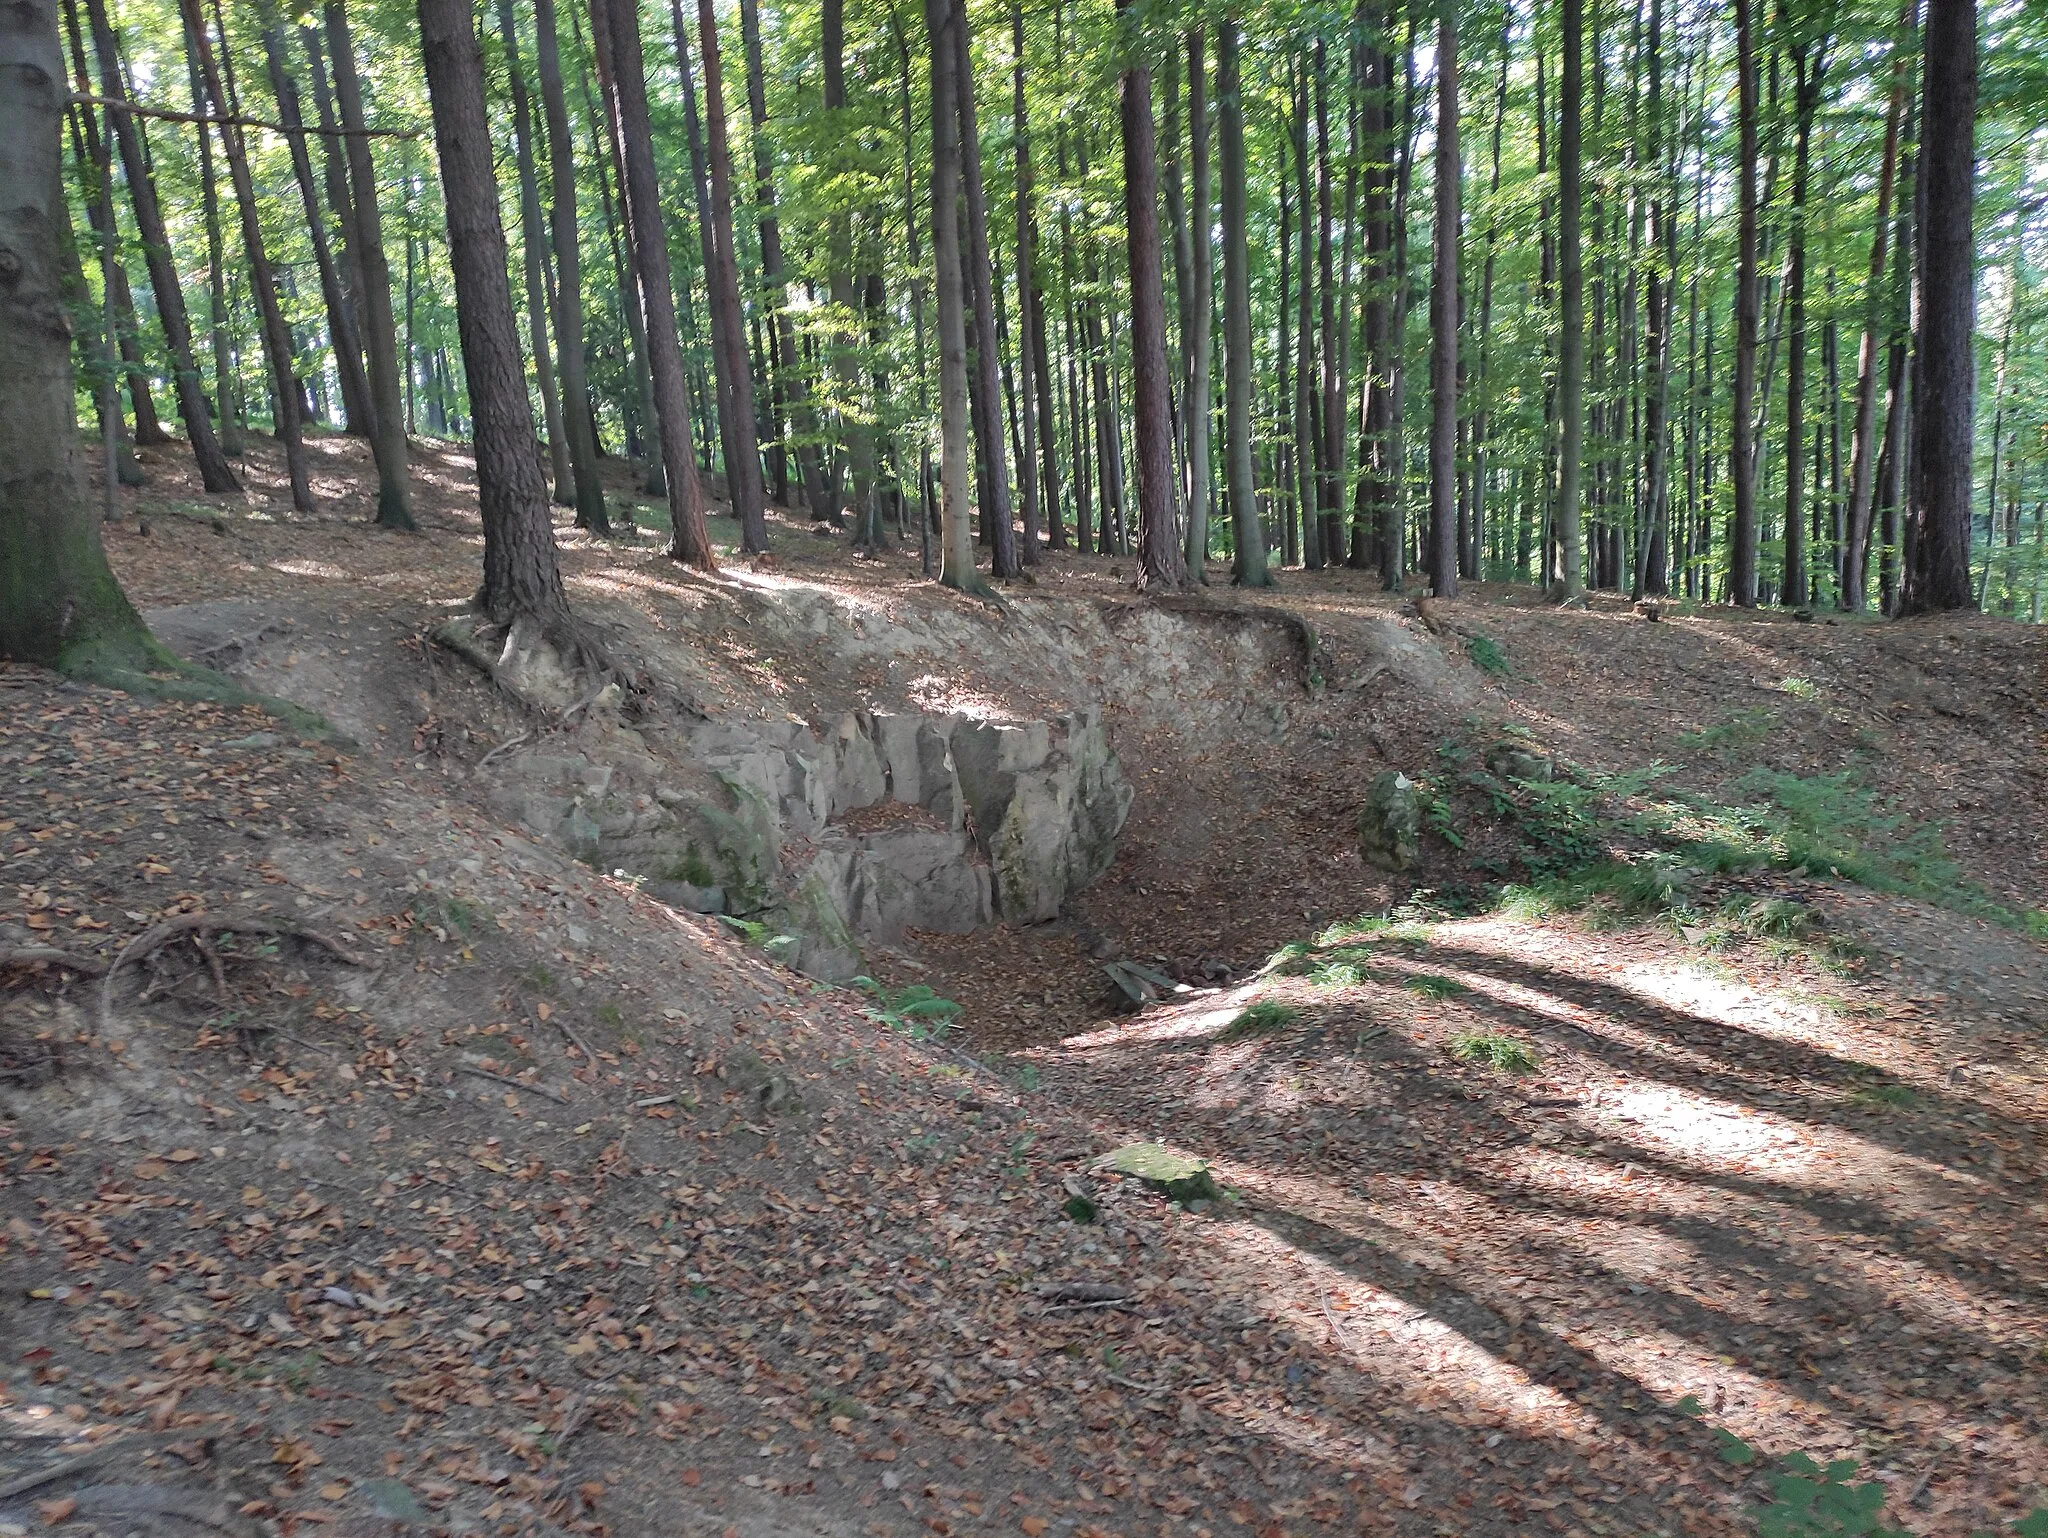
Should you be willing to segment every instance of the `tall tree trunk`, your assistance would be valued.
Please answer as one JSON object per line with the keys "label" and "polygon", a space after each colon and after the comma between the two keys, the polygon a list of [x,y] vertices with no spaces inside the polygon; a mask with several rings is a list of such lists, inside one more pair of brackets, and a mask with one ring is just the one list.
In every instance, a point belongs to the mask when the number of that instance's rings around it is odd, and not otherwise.
{"label": "tall tree trunk", "polygon": [[[244,452],[242,429],[238,416],[237,389],[219,201],[211,135],[202,131],[198,136],[202,212],[208,244],[209,334],[214,373],[214,411],[220,452],[232,460]],[[195,56],[188,45],[186,51],[192,108],[195,115],[204,115],[206,97]]]}
{"label": "tall tree trunk", "polygon": [[[829,288],[835,314],[842,318],[830,340],[830,361],[839,396],[847,408],[841,416],[841,433],[850,475],[850,492],[855,511],[855,544],[872,549],[880,543],[874,496],[876,449],[872,427],[862,420],[858,322],[860,306],[859,281],[854,269],[854,219],[851,211],[839,210],[830,217],[828,234]],[[845,80],[843,6],[840,0],[825,0],[822,10],[823,102],[831,121],[842,120],[848,104]]]}
{"label": "tall tree trunk", "polygon": [[[369,395],[360,339],[329,238],[327,223],[307,144],[298,88],[288,66],[283,25],[276,13],[275,0],[261,0],[257,7],[269,80],[283,127],[304,213],[328,322],[329,339],[341,390],[345,428],[351,435],[371,437],[375,413]],[[103,10],[104,0],[88,0],[89,6]]]}
{"label": "tall tree trunk", "polygon": [[975,345],[972,358],[971,399],[975,433],[984,474],[978,488],[984,532],[991,544],[992,575],[1013,579],[1020,571],[1013,530],[1007,459],[1001,423],[999,363],[992,290],[993,268],[990,260],[974,86],[969,15],[963,3],[956,7],[949,34],[956,52],[955,71],[966,237],[965,272]]}
{"label": "tall tree trunk", "polygon": [[1341,542],[1338,489],[1343,457],[1342,400],[1339,376],[1338,302],[1333,231],[1333,189],[1325,43],[1318,38],[1314,59],[1313,104],[1317,149],[1316,168],[1320,381],[1316,410],[1318,547],[1329,565],[1340,560]]}
{"label": "tall tree trunk", "polygon": [[1825,35],[1810,47],[1795,44],[1791,54],[1795,75],[1795,146],[1788,233],[1785,290],[1787,337],[1784,569],[1780,603],[1794,607],[1807,603],[1808,561],[1803,496],[1804,416],[1807,351],[1805,294],[1807,241],[1806,226],[1812,131],[1825,77],[1828,41]]}
{"label": "tall tree trunk", "polygon": [[1432,592],[1437,597],[1455,596],[1458,590],[1457,537],[1457,383],[1459,348],[1458,312],[1461,181],[1457,71],[1456,0],[1441,0],[1437,34],[1438,103],[1435,160],[1435,241],[1431,303],[1432,347],[1431,511],[1430,533]]}
{"label": "tall tree trunk", "polygon": [[816,514],[827,496],[814,409],[810,404],[793,322],[786,300],[786,282],[779,221],[775,207],[770,147],[766,132],[767,114],[757,8],[753,0],[742,4],[743,42],[746,54],[764,296],[772,313],[780,364],[774,383],[800,438],[796,455],[807,502]]}
{"label": "tall tree trunk", "polygon": [[514,111],[515,150],[520,190],[522,246],[529,343],[543,407],[543,417],[556,505],[574,506],[574,476],[550,346],[547,316],[551,278],[545,222],[541,206],[533,145],[534,127],[520,53],[512,0],[496,0]]}
{"label": "tall tree trunk", "polygon": [[1892,75],[1864,300],[1852,434],[1850,483],[1841,600],[1844,610],[1860,611],[1865,603],[1877,449],[1877,406],[1879,355],[1886,316],[1887,251],[1911,63],[1912,16],[1918,0],[1908,0],[1894,47]]}
{"label": "tall tree trunk", "polygon": [[[1041,435],[1050,436],[1050,416],[1041,421],[1038,392],[1042,364],[1036,352],[1042,341],[1033,324],[1034,307],[1040,304],[1035,279],[1035,228],[1033,210],[1033,188],[1025,88],[1025,34],[1021,0],[1011,0],[1013,69],[1012,112],[1016,216],[1015,257],[1019,311],[1017,330],[1019,388],[1016,395],[1021,417],[1019,473],[1023,521],[1022,558],[1025,564],[1036,564],[1043,506],[1039,458]],[[1043,484],[1045,495],[1055,495],[1050,477]],[[1051,517],[1057,526],[1056,502]]]}
{"label": "tall tree trunk", "polygon": [[1580,485],[1581,452],[1584,423],[1584,334],[1581,232],[1582,194],[1582,0],[1562,0],[1562,78],[1560,83],[1558,265],[1560,319],[1558,409],[1560,428],[1555,523],[1559,543],[1563,595],[1568,602],[1582,597],[1584,590],[1583,526]]}
{"label": "tall tree trunk", "polygon": [[[275,384],[277,434],[284,447],[293,503],[299,511],[314,511],[302,434],[300,391],[289,332],[281,309],[260,226],[253,184],[239,128],[223,122],[219,129],[240,213],[251,288],[255,293]],[[215,114],[224,119],[240,116],[224,90],[197,0],[180,0],[180,7]]]}
{"label": "tall tree trunk", "polygon": [[941,584],[965,591],[986,592],[986,584],[974,567],[974,545],[968,509],[969,413],[964,279],[960,240],[960,133],[958,55],[953,34],[962,24],[963,0],[923,0],[930,48],[932,148],[932,229],[937,292],[941,430]]}
{"label": "tall tree trunk", "polygon": [[[701,252],[708,296],[715,294],[717,255],[707,157],[682,0],[671,0],[672,33],[677,54]],[[727,475],[729,501],[731,494],[731,468],[737,457],[732,434],[734,411],[731,378],[731,354],[726,341],[727,316],[715,300],[709,303],[709,322],[720,458]],[[837,527],[839,520],[835,491],[821,466],[809,497],[813,519],[830,518]]]}
{"label": "tall tree trunk", "polygon": [[1274,580],[1266,559],[1265,536],[1256,507],[1252,428],[1252,337],[1247,230],[1246,150],[1237,22],[1227,17],[1218,22],[1217,103],[1219,150],[1221,166],[1221,240],[1224,256],[1225,419],[1225,484],[1234,545],[1233,580],[1240,586],[1269,587]]}
{"label": "tall tree trunk", "polygon": [[[1669,449],[1668,393],[1677,272],[1676,213],[1678,151],[1674,132],[1663,196],[1653,196],[1649,212],[1653,242],[1661,243],[1661,260],[1652,264],[1647,283],[1649,377],[1644,408],[1644,522],[1632,583],[1636,597],[1668,591]],[[1662,0],[1651,0],[1648,60],[1649,161],[1656,175],[1666,175],[1664,140],[1665,127],[1662,82]]]}
{"label": "tall tree trunk", "polygon": [[1389,586],[1398,581],[1398,571],[1385,568],[1384,532],[1393,520],[1394,485],[1389,463],[1393,337],[1392,333],[1391,62],[1385,46],[1386,12],[1376,0],[1366,17],[1361,135],[1368,159],[1364,173],[1363,344],[1360,487],[1347,564],[1362,571],[1380,563]]}
{"label": "tall tree trunk", "polygon": [[1734,0],[1737,37],[1739,147],[1738,260],[1736,277],[1734,358],[1730,429],[1730,473],[1734,505],[1729,555],[1730,594],[1735,605],[1754,607],[1758,598],[1758,531],[1756,511],[1756,463],[1752,445],[1759,314],[1758,198],[1756,176],[1758,152],[1758,84],[1752,12],[1756,0]]}
{"label": "tall tree trunk", "polygon": [[377,523],[386,527],[409,530],[415,526],[410,504],[408,432],[412,416],[402,379],[388,259],[384,247],[378,185],[365,128],[362,98],[344,0],[328,0],[325,10],[327,41],[341,126],[348,131],[346,150],[352,194],[350,242],[362,269],[361,304],[369,386],[375,420],[372,444],[379,482]]}
{"label": "tall tree trunk", "polygon": [[753,381],[746,349],[733,230],[731,178],[714,0],[698,0],[699,42],[703,72],[708,165],[712,197],[711,218],[715,260],[710,274],[712,308],[724,314],[724,345],[729,365],[733,420],[730,427],[735,461],[727,466],[732,509],[741,526],[743,553],[756,554],[767,548],[762,470],[757,444]]}
{"label": "tall tree trunk", "polygon": [[1310,96],[1307,60],[1302,60],[1295,81],[1292,121],[1297,219],[1296,368],[1294,374],[1295,480],[1301,537],[1301,555],[1305,570],[1321,570],[1326,564],[1322,525],[1318,510],[1320,392],[1316,372],[1315,248],[1316,244],[1310,164]]}
{"label": "tall tree trunk", "polygon": [[1138,62],[1145,55],[1132,17],[1135,0],[1117,0],[1129,63],[1120,80],[1120,112],[1124,170],[1128,268],[1131,293],[1131,338],[1140,537],[1140,587],[1169,590],[1185,586],[1186,574],[1175,521],[1176,498],[1171,415],[1171,385],[1167,357],[1164,285],[1158,216],[1158,173],[1151,101],[1151,71]]}
{"label": "tall tree trunk", "polygon": [[1012,20],[1017,49],[1016,120],[1018,139],[1016,176],[1020,226],[1018,268],[1022,285],[1020,327],[1029,329],[1032,364],[1029,388],[1035,389],[1040,442],[1039,498],[1043,511],[1049,549],[1065,549],[1067,540],[1061,504],[1053,378],[1043,286],[1038,280],[1039,244],[1031,159],[1031,145],[1023,91],[1024,58],[1021,2],[1013,0]]}
{"label": "tall tree trunk", "polygon": [[534,622],[544,634],[560,634],[568,618],[548,507],[548,493],[534,449],[535,435],[509,282],[509,255],[501,222],[493,143],[485,108],[482,62],[467,0],[418,0],[418,19],[436,136],[463,361],[469,396],[485,548],[483,581],[475,607],[499,623]]}
{"label": "tall tree trunk", "polygon": [[1212,484],[1211,450],[1212,406],[1213,256],[1207,86],[1203,28],[1196,26],[1186,33],[1188,77],[1188,128],[1190,144],[1190,195],[1194,232],[1191,242],[1189,282],[1191,292],[1186,401],[1184,409],[1188,464],[1189,506],[1185,553],[1188,575],[1193,582],[1205,585]]}
{"label": "tall tree trunk", "polygon": [[107,566],[98,518],[80,473],[70,333],[64,288],[70,227],[61,171],[61,126],[67,82],[54,0],[15,0],[0,34],[0,250],[5,250],[8,281],[0,287],[0,378],[8,382],[0,401],[0,657],[72,671],[100,671],[156,665],[168,660],[154,644]]}
{"label": "tall tree trunk", "polygon": [[1925,207],[1918,242],[1921,299],[1917,325],[1905,567],[1899,609],[1907,614],[1974,607],[1970,555],[1974,401],[1974,132],[1977,89],[1976,0],[1932,0],[1924,23],[1922,109],[1919,160]]}
{"label": "tall tree trunk", "polygon": [[603,533],[609,530],[586,368],[585,335],[573,140],[568,117],[556,22],[555,0],[534,0],[537,71],[546,126],[551,170],[550,209],[556,277],[554,288],[554,332],[559,363],[566,434],[573,478],[577,526]]}
{"label": "tall tree trunk", "polygon": [[653,153],[653,136],[647,101],[637,0],[592,0],[593,42],[611,64],[605,74],[620,128],[625,162],[623,195],[629,232],[638,255],[639,301],[643,308],[654,406],[659,418],[659,434],[672,527],[669,555],[708,572],[718,568],[706,525],[704,503],[697,475],[689,416],[688,387],[674,305],[665,222]]}
{"label": "tall tree trunk", "polygon": [[[178,407],[205,489],[216,494],[241,489],[213,430],[193,350],[189,320],[160,209],[153,174],[144,154],[140,126],[133,114],[118,110],[110,114],[113,138],[119,149],[157,309],[170,354]],[[99,65],[103,93],[111,100],[125,101],[127,96],[116,39],[103,0],[87,0],[87,11]],[[137,441],[146,441],[138,418]]]}

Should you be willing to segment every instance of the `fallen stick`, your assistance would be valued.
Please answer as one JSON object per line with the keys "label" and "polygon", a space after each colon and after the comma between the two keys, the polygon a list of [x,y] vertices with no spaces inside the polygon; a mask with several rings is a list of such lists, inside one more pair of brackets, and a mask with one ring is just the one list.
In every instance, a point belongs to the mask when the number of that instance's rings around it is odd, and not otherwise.
{"label": "fallen stick", "polygon": [[57,966],[87,977],[97,977],[106,974],[107,966],[93,957],[79,955],[55,947],[31,945],[0,951],[0,968],[44,964]]}
{"label": "fallen stick", "polygon": [[569,1101],[565,1095],[548,1086],[528,1082],[472,1065],[458,1064],[455,1070],[548,1099],[558,1104],[566,1105]]}
{"label": "fallen stick", "polygon": [[192,1440],[189,1436],[174,1433],[111,1439],[84,1453],[62,1461],[38,1472],[22,1475],[0,1486],[0,1503],[12,1502],[39,1489],[97,1467],[119,1454],[124,1456],[161,1448],[176,1442]]}

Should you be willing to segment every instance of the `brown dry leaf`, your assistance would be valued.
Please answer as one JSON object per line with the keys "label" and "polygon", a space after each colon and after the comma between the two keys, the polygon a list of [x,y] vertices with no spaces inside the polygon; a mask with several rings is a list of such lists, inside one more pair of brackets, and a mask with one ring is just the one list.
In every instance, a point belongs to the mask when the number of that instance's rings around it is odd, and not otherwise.
{"label": "brown dry leaf", "polygon": [[55,1526],[68,1520],[77,1510],[77,1501],[74,1497],[67,1496],[37,1502],[37,1511],[47,1525]]}
{"label": "brown dry leaf", "polygon": [[163,1175],[168,1167],[163,1159],[151,1156],[138,1161],[134,1168],[134,1178],[141,1180],[154,1180]]}
{"label": "brown dry leaf", "polygon": [[1047,1529],[1049,1525],[1046,1519],[1034,1515],[1023,1517],[1020,1522],[1020,1528],[1027,1538],[1039,1538]]}
{"label": "brown dry leaf", "polygon": [[199,1160],[202,1156],[198,1151],[188,1148],[178,1148],[163,1156],[167,1162],[177,1164],[188,1164]]}

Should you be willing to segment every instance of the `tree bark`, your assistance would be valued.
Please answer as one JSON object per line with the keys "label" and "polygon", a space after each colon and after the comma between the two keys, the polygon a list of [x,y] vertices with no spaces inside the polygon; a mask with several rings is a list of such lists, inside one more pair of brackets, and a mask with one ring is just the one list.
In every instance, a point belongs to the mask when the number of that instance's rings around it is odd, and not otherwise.
{"label": "tree bark", "polygon": [[543,419],[556,505],[573,506],[575,481],[551,352],[547,316],[551,278],[546,229],[539,196],[531,107],[520,55],[512,0],[497,0],[498,21],[504,49],[514,111],[515,150],[519,181],[523,261],[529,343],[543,407]]}
{"label": "tree bark", "polygon": [[1240,586],[1270,587],[1274,580],[1267,561],[1265,535],[1256,507],[1252,425],[1252,336],[1246,220],[1246,151],[1237,23],[1228,17],[1218,22],[1217,103],[1221,178],[1221,234],[1224,258],[1225,400],[1225,481],[1234,544],[1233,579]]}
{"label": "tree bark", "polygon": [[1976,603],[1970,576],[1972,441],[1974,421],[1974,129],[1978,86],[1975,0],[1930,0],[1923,35],[1923,101],[1919,159],[1925,211],[1918,242],[1921,298],[1917,330],[1905,567],[1899,608],[1906,614],[1973,608]]}
{"label": "tree bark", "polygon": [[464,369],[469,395],[485,548],[483,582],[475,600],[478,610],[499,623],[533,620],[547,634],[558,632],[568,615],[540,464],[533,450],[535,434],[509,281],[509,254],[501,222],[493,143],[485,108],[482,63],[468,0],[418,0],[417,11],[436,136]]}
{"label": "tree bark", "polygon": [[1176,498],[1162,262],[1158,216],[1158,172],[1151,102],[1151,71],[1138,62],[1144,55],[1140,36],[1132,21],[1133,0],[1118,0],[1118,15],[1126,30],[1122,39],[1128,63],[1120,81],[1120,111],[1124,174],[1135,420],[1137,490],[1140,518],[1140,587],[1172,591],[1186,584],[1185,568],[1175,521]]}
{"label": "tree bark", "polygon": [[372,444],[379,482],[377,524],[406,531],[414,528],[409,485],[410,373],[409,358],[402,372],[376,174],[365,129],[362,97],[344,0],[327,0],[325,24],[337,106],[344,134],[351,192],[349,241],[363,276],[357,297],[361,307],[369,387],[375,420]]}
{"label": "tree bark", "polygon": [[1034,275],[1035,229],[1032,209],[1033,193],[1025,87],[1025,33],[1021,0],[1012,0],[1013,101],[1012,106],[1014,172],[1016,212],[1015,257],[1019,311],[1017,330],[1019,387],[1016,395],[1022,421],[1019,472],[1023,519],[1022,559],[1026,565],[1037,562],[1039,534],[1043,520],[1039,466],[1040,434],[1050,434],[1050,417],[1041,423],[1037,387],[1041,369],[1036,350],[1042,339],[1033,329],[1033,311],[1038,299]]}
{"label": "tree bark", "polygon": [[[139,123],[132,114],[118,110],[109,114],[113,137],[120,153],[158,313],[168,346],[179,412],[206,491],[213,493],[237,492],[241,488],[213,430],[200,380],[183,293],[160,210],[153,173],[144,154]],[[112,101],[128,100],[117,43],[103,0],[87,0],[87,13],[100,68],[102,91]],[[138,418],[137,442],[147,441]]]}
{"label": "tree bark", "polygon": [[1757,155],[1758,151],[1758,85],[1752,13],[1755,0],[1734,0],[1738,52],[1739,190],[1734,356],[1731,405],[1729,469],[1735,507],[1729,554],[1730,595],[1735,605],[1754,607],[1758,598],[1758,533],[1756,513],[1756,467],[1752,441],[1759,316]]}
{"label": "tree bark", "polygon": [[87,496],[79,460],[69,317],[64,290],[70,229],[61,169],[61,123],[68,93],[54,0],[15,0],[0,31],[0,247],[0,377],[9,382],[0,402],[0,657],[74,672],[164,661],[106,564],[97,512]]}
{"label": "tree bark", "polygon": [[1188,130],[1190,145],[1190,201],[1193,230],[1189,278],[1191,293],[1184,434],[1187,446],[1189,502],[1185,555],[1190,581],[1205,585],[1213,479],[1211,461],[1212,414],[1213,246],[1211,239],[1211,186],[1206,68],[1203,28],[1197,26],[1186,33],[1188,76]]}
{"label": "tree bark", "polygon": [[577,526],[604,533],[609,529],[585,363],[585,334],[573,141],[562,74],[554,0],[534,0],[537,72],[546,127],[551,171],[550,209],[556,277],[554,288],[554,333],[559,361],[565,431],[573,476]]}
{"label": "tree bark", "polygon": [[746,349],[733,230],[731,179],[714,0],[698,0],[699,44],[703,74],[707,156],[711,195],[711,226],[714,261],[710,273],[712,308],[724,315],[723,342],[728,365],[732,403],[731,437],[734,460],[727,467],[732,509],[741,526],[743,553],[755,554],[767,549],[763,480],[757,441],[752,373]]}
{"label": "tree bark", "polygon": [[688,388],[675,313],[665,223],[655,163],[636,0],[593,0],[593,41],[608,57],[611,67],[605,72],[621,131],[625,164],[624,201],[628,230],[638,256],[639,288],[672,527],[669,555],[707,572],[717,570],[696,469],[689,414]]}
{"label": "tree bark", "polygon": [[972,358],[971,405],[983,474],[977,488],[981,515],[991,547],[992,575],[1013,579],[1020,571],[1013,528],[1007,454],[1002,431],[998,344],[993,302],[993,268],[990,258],[972,66],[970,20],[964,3],[956,6],[950,37],[956,52],[954,84],[957,95],[962,186],[965,197],[966,248],[964,273],[975,345]]}
{"label": "tree bark", "polygon": [[1580,497],[1580,466],[1584,416],[1584,330],[1581,234],[1582,192],[1582,0],[1562,0],[1562,77],[1560,82],[1558,263],[1560,328],[1557,403],[1560,433],[1555,524],[1559,544],[1563,595],[1568,602],[1582,597],[1584,590],[1583,524]]}
{"label": "tree bark", "polygon": [[962,0],[923,0],[931,57],[932,189],[933,250],[937,292],[941,430],[941,584],[966,591],[987,592],[986,584],[974,568],[974,545],[968,511],[969,443],[965,292],[960,243],[960,129],[958,67],[954,33],[962,24]]}
{"label": "tree bark", "polygon": [[1795,608],[1808,602],[1808,559],[1804,485],[1804,402],[1806,374],[1806,226],[1812,132],[1826,71],[1828,40],[1824,35],[1811,48],[1799,43],[1792,50],[1795,79],[1795,146],[1788,233],[1785,288],[1787,349],[1785,441],[1784,564],[1781,605]]}
{"label": "tree bark", "polygon": [[[273,374],[277,434],[285,450],[293,503],[302,512],[314,511],[302,434],[300,390],[290,336],[280,305],[259,222],[252,179],[239,129],[224,123],[218,126],[240,212],[251,289],[255,294]],[[180,8],[215,115],[225,118],[240,116],[224,92],[197,0],[180,0]]]}
{"label": "tree bark", "polygon": [[1457,457],[1459,326],[1458,322],[1459,252],[1461,229],[1461,174],[1457,72],[1456,0],[1442,0],[1437,31],[1438,103],[1435,160],[1435,242],[1431,299],[1432,351],[1431,502],[1430,532],[1432,592],[1436,597],[1453,597],[1458,591],[1458,490]]}

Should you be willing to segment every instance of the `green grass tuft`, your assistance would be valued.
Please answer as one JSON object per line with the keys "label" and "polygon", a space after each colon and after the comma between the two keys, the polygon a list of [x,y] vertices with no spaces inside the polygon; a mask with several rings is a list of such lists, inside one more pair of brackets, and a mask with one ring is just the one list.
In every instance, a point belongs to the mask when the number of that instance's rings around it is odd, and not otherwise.
{"label": "green grass tuft", "polygon": [[1535,1051],[1525,1043],[1515,1038],[1500,1033],[1479,1032],[1461,1034],[1452,1038],[1449,1047],[1450,1056],[1461,1062],[1481,1063],[1503,1073],[1522,1073],[1534,1071],[1539,1063]]}
{"label": "green grass tuft", "polygon": [[1402,986],[1423,997],[1433,999],[1444,999],[1472,991],[1470,985],[1450,977],[1432,974],[1413,974],[1403,980]]}
{"label": "green grass tuft", "polygon": [[1468,639],[1465,649],[1469,659],[1482,671],[1492,676],[1506,676],[1511,670],[1504,648],[1492,638],[1482,634],[1475,634]]}
{"label": "green grass tuft", "polygon": [[1227,1041],[1274,1034],[1298,1018],[1302,1012],[1298,1007],[1275,1000],[1261,1000],[1246,1007],[1224,1028],[1220,1039]]}

